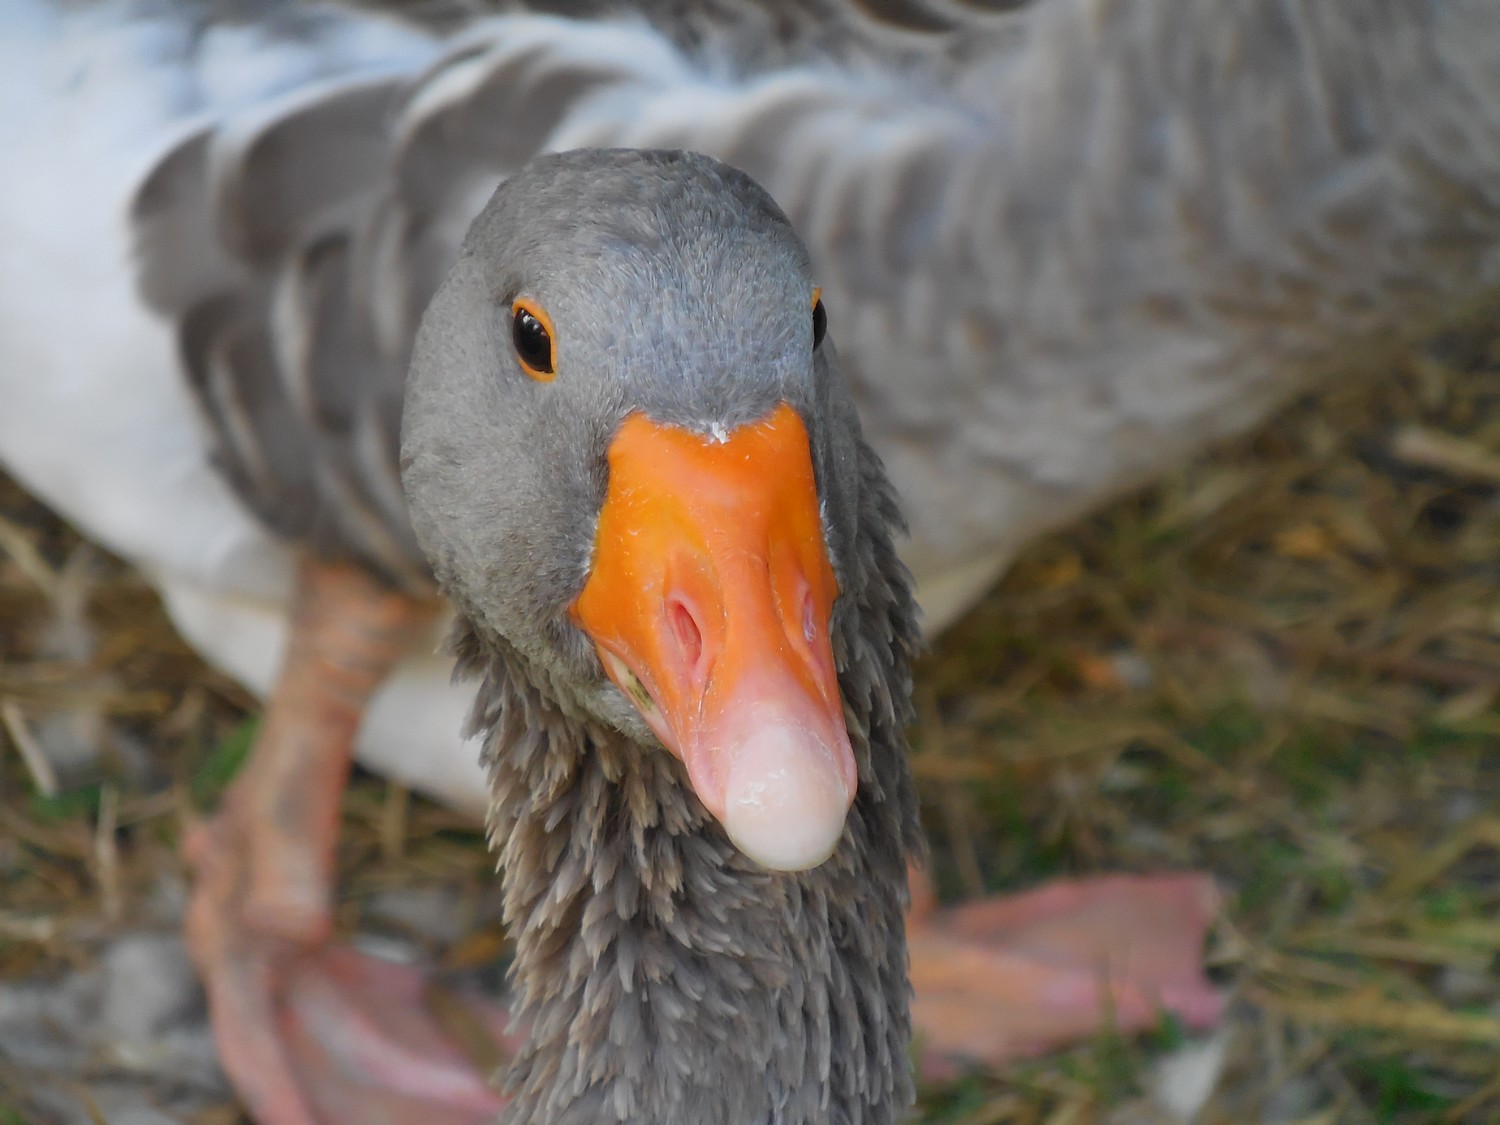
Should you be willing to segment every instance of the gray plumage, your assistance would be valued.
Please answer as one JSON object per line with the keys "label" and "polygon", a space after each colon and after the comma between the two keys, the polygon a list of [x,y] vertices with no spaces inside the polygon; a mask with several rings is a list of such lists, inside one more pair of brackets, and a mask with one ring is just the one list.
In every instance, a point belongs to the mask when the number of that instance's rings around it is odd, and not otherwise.
{"label": "gray plumage", "polygon": [[[907,574],[892,547],[900,519],[879,462],[863,441],[830,344],[812,349],[807,256],[774,203],[742,174],[692,154],[585,151],[538,159],[497,191],[421,325],[408,386],[402,465],[415,525],[444,590],[460,609],[460,670],[484,678],[472,722],[483,733],[495,797],[489,828],[503,868],[506,923],[517,936],[518,1011],[533,1032],[513,1071],[511,1120],[549,1125],[650,1121],[664,1125],[877,1124],[896,1121],[911,1098],[904,925],[906,859],[922,848],[903,732],[910,715],[908,663],[918,639]],[[695,797],[680,762],[663,751],[605,673],[567,611],[585,581],[608,440],[627,411],[711,434],[757,419],[786,400],[809,429],[831,555],[842,591],[832,639],[860,779],[843,838],[830,861],[800,874],[769,873],[741,855]],[[510,347],[508,308],[518,292],[540,299],[557,325],[558,379],[541,385],[522,373]]]}
{"label": "gray plumage", "polygon": [[913,512],[908,559],[924,586],[982,587],[1019,543],[1217,437],[1245,427],[1314,376],[1349,370],[1356,346],[1432,329],[1496,283],[1500,216],[1500,12],[1484,0],[1423,4],[1374,0],[1225,7],[1205,0],[1054,0],[1018,12],[933,4],[871,4],[819,26],[773,6],[726,4],[688,20],[647,6],[688,52],[643,29],[506,17],[472,26],[417,73],[352,72],[187,138],[146,181],[135,202],[144,293],[179,323],[183,348],[232,481],[251,505],[284,532],[417,583],[421,565],[390,489],[390,430],[414,321],[492,186],[540,148],[606,144],[699,148],[749,171],[777,197],[809,244],[869,434]]}

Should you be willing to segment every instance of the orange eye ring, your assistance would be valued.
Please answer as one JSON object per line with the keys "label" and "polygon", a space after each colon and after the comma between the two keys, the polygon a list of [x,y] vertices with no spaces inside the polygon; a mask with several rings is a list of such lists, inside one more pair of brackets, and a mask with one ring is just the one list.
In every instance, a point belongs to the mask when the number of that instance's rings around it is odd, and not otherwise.
{"label": "orange eye ring", "polygon": [[557,361],[555,332],[550,317],[540,304],[528,298],[517,297],[512,304],[512,342],[518,360],[524,372],[536,382],[551,382],[556,376]]}

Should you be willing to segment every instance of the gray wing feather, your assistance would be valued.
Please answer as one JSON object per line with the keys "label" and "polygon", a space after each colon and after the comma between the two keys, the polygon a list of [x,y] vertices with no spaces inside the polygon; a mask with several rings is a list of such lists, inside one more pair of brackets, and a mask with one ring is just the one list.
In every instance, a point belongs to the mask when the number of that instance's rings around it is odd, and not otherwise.
{"label": "gray wing feather", "polygon": [[213,457],[245,503],[273,530],[328,557],[356,560],[404,587],[426,588],[426,566],[408,526],[395,479],[396,442],[408,338],[380,328],[381,291],[390,286],[389,271],[369,270],[371,233],[378,230],[389,188],[389,130],[405,81],[370,77],[290,96],[179,143],[145,179],[133,202],[142,295],[177,324],[180,355],[213,441]]}
{"label": "gray wing feather", "polygon": [[139,290],[150,305],[176,323],[183,364],[211,436],[214,458],[243,501],[273,530],[325,557],[357,561],[404,588],[427,589],[427,568],[408,525],[396,470],[401,390],[417,319],[454,257],[470,220],[503,177],[543,147],[563,117],[601,91],[643,81],[643,71],[609,50],[559,50],[556,26],[539,41],[536,22],[521,20],[501,36],[493,24],[462,35],[436,63],[408,74],[346,77],[296,91],[191,135],[167,152],[143,181],[131,205],[139,265]]}

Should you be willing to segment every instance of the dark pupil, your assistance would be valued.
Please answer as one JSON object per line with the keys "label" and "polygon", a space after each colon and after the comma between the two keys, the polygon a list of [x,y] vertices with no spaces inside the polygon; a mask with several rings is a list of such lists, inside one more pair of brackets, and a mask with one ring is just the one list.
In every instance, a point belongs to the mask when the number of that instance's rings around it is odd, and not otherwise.
{"label": "dark pupil", "polygon": [[813,345],[814,349],[820,346],[826,334],[827,326],[827,316],[823,303],[820,298],[815,304],[812,311],[813,333]]}
{"label": "dark pupil", "polygon": [[528,367],[543,373],[552,373],[552,365],[550,336],[538,318],[524,310],[517,310],[513,323],[513,341],[517,354]]}

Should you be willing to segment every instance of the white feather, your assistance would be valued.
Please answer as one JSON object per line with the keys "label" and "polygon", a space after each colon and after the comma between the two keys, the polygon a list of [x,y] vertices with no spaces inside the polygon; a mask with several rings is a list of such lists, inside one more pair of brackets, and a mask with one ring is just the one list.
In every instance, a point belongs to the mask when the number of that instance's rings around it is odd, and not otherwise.
{"label": "white feather", "polygon": [[[170,331],[137,300],[123,208],[146,169],[203,114],[246,106],[316,77],[321,65],[386,67],[403,44],[415,68],[432,50],[422,36],[399,37],[380,20],[352,27],[318,55],[307,45],[277,45],[251,30],[210,32],[208,86],[181,61],[180,29],[166,23],[129,21],[123,4],[66,15],[39,3],[0,5],[0,148],[6,155],[0,195],[0,443],[9,472],[88,535],[139,566],[160,590],[176,626],[209,661],[264,696],[279,667],[292,586],[293,555],[246,512],[209,463],[202,427],[178,365]],[[368,767],[462,808],[482,810],[487,790],[475,746],[459,736],[473,690],[450,686],[451,661],[430,654],[407,662],[374,700],[359,739],[358,756]]]}

